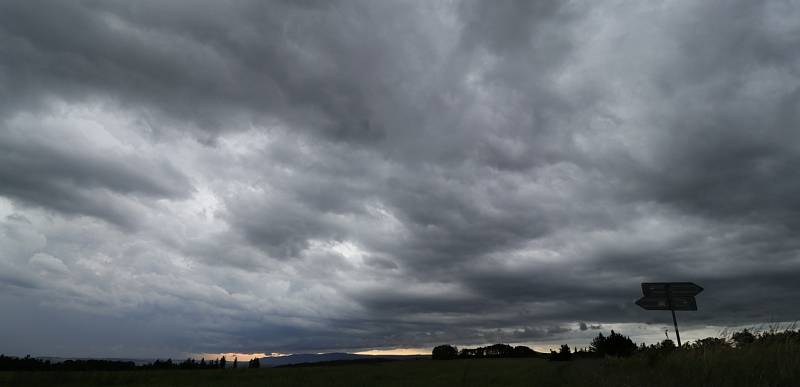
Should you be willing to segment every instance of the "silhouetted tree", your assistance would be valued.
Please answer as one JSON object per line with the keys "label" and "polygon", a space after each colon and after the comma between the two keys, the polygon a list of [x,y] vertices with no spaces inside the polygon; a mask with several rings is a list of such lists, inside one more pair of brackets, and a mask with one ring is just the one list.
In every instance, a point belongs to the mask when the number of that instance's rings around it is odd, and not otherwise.
{"label": "silhouetted tree", "polygon": [[481,358],[488,357],[495,358],[516,357],[520,358],[525,357],[543,357],[543,355],[526,346],[519,346],[513,347],[507,344],[496,344],[485,347],[469,348],[462,348],[458,353],[458,357],[465,358]]}
{"label": "silhouetted tree", "polygon": [[449,345],[439,345],[433,349],[432,354],[432,359],[437,360],[442,360],[453,359],[458,356],[458,351],[456,347]]}
{"label": "silhouetted tree", "polygon": [[459,356],[461,357],[470,358],[481,358],[485,357],[485,347],[480,347],[472,349],[468,348],[464,348],[459,352]]}
{"label": "silhouetted tree", "polygon": [[33,371],[50,369],[51,365],[49,361],[43,361],[39,359],[33,358],[28,355],[24,358],[20,358],[11,356],[0,355],[0,371],[11,371],[15,370],[24,371]]}
{"label": "silhouetted tree", "polygon": [[567,344],[563,344],[558,352],[551,350],[549,360],[554,361],[568,361],[572,359],[572,353],[570,348]]}
{"label": "silhouetted tree", "polygon": [[513,347],[507,344],[496,344],[489,346],[485,347],[485,357],[511,357],[513,353]]}
{"label": "silhouetted tree", "polygon": [[601,331],[591,344],[591,351],[601,356],[611,356],[622,357],[631,356],[637,348],[636,344],[628,337],[615,332],[612,330],[610,336],[604,336]]}
{"label": "silhouetted tree", "polygon": [[195,369],[199,367],[197,367],[197,363],[194,359],[190,358],[187,358],[187,359],[179,364],[179,368],[184,369]]}

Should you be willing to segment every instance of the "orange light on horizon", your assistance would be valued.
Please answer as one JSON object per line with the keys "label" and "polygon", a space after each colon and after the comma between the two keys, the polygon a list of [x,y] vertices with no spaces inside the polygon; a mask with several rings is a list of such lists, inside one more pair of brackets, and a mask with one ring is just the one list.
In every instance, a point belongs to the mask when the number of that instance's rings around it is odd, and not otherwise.
{"label": "orange light on horizon", "polygon": [[374,355],[378,356],[383,355],[431,355],[431,349],[423,348],[396,348],[394,349],[377,349],[369,350],[365,351],[355,352],[355,354],[364,355]]}

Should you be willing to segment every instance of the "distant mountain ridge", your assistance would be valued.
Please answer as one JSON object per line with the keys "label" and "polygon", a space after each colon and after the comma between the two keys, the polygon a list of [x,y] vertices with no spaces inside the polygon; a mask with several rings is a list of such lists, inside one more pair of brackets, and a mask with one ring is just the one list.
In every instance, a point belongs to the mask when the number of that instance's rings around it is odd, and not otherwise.
{"label": "distant mountain ridge", "polygon": [[[66,357],[44,356],[35,356],[35,358],[51,362],[52,363],[61,363],[65,361],[71,360],[75,361],[86,360],[104,360],[109,361],[132,362],[137,366],[149,364],[154,362],[159,359],[155,358],[150,359],[144,358],[125,358],[103,357]],[[160,360],[166,360],[165,358]]]}
{"label": "distant mountain ridge", "polygon": [[431,358],[427,355],[364,355],[348,353],[323,353],[319,354],[296,354],[283,356],[259,358],[261,367],[273,367],[298,364],[343,361],[353,360],[374,359],[401,360],[414,360]]}

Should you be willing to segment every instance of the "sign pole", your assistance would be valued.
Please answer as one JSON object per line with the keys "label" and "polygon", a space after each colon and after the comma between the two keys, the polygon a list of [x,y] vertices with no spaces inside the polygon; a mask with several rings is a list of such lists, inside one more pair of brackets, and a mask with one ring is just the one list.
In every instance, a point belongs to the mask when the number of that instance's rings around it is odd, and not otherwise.
{"label": "sign pole", "polygon": [[676,337],[677,337],[678,347],[681,347],[681,342],[678,326],[674,309],[671,309],[673,321],[675,329]]}
{"label": "sign pole", "polygon": [[691,282],[653,282],[649,283],[641,283],[643,296],[634,303],[646,310],[669,310],[671,311],[678,347],[682,346],[675,310],[697,310],[697,306],[695,296],[704,290],[703,288]]}

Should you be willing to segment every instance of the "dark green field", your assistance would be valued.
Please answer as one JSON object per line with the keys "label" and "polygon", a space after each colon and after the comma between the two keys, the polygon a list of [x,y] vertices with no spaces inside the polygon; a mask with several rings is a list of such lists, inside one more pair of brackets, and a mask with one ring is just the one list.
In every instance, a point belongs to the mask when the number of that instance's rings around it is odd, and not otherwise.
{"label": "dark green field", "polygon": [[795,346],[772,345],[755,348],[726,349],[715,351],[681,351],[652,357],[638,356],[630,358],[586,359],[567,362],[550,362],[539,359],[481,359],[437,361],[427,360],[295,368],[181,371],[51,372],[0,372],[0,386],[275,386],[518,386],[800,386],[800,353]]}

